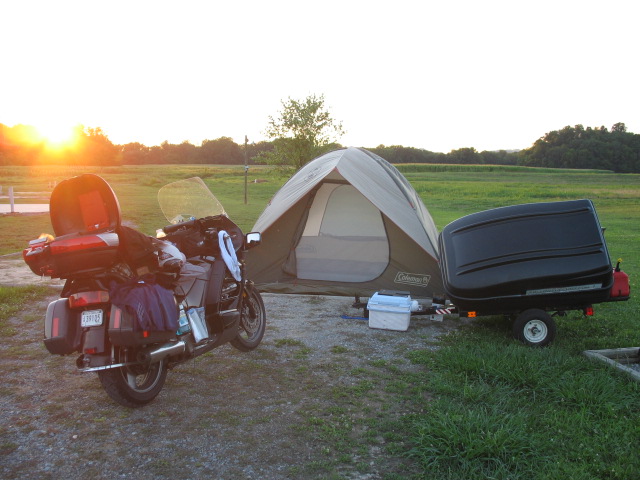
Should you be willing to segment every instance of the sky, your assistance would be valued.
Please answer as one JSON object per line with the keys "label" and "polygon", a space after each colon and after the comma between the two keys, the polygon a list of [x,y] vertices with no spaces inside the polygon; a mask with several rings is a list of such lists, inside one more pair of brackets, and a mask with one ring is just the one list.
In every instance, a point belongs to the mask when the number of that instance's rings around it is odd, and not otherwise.
{"label": "sky", "polygon": [[114,144],[139,142],[148,146],[187,141],[197,145],[226,135],[238,143],[268,140],[264,132],[270,116],[277,117],[284,101],[324,94],[326,108],[347,132],[338,142],[346,146],[400,145],[447,153],[453,149],[475,147],[478,151],[527,148],[546,133],[566,126],[607,127],[622,121],[630,132],[640,133],[640,70],[638,66],[640,2],[636,0],[483,0],[303,1],[299,0],[243,1],[50,0],[0,1],[0,123],[7,125],[26,124],[49,130],[78,124],[102,130]]}

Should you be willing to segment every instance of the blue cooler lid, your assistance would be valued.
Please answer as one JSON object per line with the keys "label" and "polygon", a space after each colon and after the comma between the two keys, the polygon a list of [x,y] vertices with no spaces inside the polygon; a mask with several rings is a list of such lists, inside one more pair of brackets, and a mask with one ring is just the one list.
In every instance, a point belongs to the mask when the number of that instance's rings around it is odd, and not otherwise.
{"label": "blue cooler lid", "polygon": [[367,306],[368,310],[375,310],[375,309],[391,307],[392,308],[407,309],[408,312],[411,308],[412,302],[410,295],[390,295],[384,294],[380,291],[373,294],[368,301]]}

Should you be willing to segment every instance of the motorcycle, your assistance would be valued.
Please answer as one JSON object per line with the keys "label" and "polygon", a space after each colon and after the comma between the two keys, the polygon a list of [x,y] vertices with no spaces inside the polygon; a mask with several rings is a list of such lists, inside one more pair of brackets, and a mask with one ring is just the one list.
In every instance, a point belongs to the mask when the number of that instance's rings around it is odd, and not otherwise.
{"label": "motorcycle", "polygon": [[152,238],[122,224],[119,203],[109,184],[97,175],[86,174],[60,182],[53,191],[50,200],[50,217],[55,234],[31,241],[23,253],[24,259],[34,273],[66,280],[60,298],[50,303],[45,316],[44,345],[52,355],[80,354],[75,363],[80,372],[96,372],[105,391],[113,400],[127,407],[140,407],[153,401],[163,388],[168,370],[227,343],[244,352],[253,350],[260,344],[266,328],[266,314],[262,296],[245,274],[245,252],[260,243],[260,232],[243,233],[228,217],[222,206],[200,178],[196,177],[164,185],[157,194],[160,207],[169,223]]}

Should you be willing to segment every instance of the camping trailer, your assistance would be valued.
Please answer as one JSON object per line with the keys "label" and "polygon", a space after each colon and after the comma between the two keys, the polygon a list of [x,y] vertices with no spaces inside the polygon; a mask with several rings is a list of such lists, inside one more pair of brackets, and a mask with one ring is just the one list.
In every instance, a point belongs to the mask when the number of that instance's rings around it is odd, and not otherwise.
{"label": "camping trailer", "polygon": [[369,296],[373,292],[385,289],[407,291],[413,298],[432,298],[443,294],[438,251],[438,232],[426,207],[406,178],[386,160],[364,149],[346,148],[327,153],[308,163],[290,178],[274,196],[254,225],[253,230],[262,232],[262,244],[249,252],[248,273],[263,292],[356,296]]}
{"label": "camping trailer", "polygon": [[528,345],[541,346],[549,344],[555,337],[556,327],[550,311],[559,316],[570,310],[582,311],[585,315],[593,315],[593,304],[607,302],[628,300],[630,295],[628,276],[621,271],[619,262],[613,269],[602,229],[593,203],[587,199],[514,205],[474,213],[458,219],[445,226],[439,237],[442,276],[447,298],[454,303],[459,316],[470,317],[501,314],[513,319],[513,336]]}

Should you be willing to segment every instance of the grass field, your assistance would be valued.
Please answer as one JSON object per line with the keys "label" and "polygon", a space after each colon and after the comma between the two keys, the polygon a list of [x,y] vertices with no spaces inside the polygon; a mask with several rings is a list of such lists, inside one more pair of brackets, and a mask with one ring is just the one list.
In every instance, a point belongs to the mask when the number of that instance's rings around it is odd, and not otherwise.
{"label": "grass field", "polygon": [[[160,187],[170,182],[194,176],[201,177],[223,204],[229,215],[246,231],[251,227],[271,197],[288,178],[279,172],[256,166],[250,169],[247,183],[248,203],[244,204],[244,185],[245,179],[243,167],[179,166],[156,165],[152,166],[135,166],[94,168],[84,167],[0,167],[0,183],[6,193],[7,187],[13,186],[15,192],[42,192],[48,196],[51,192],[52,182],[59,182],[69,177],[86,173],[95,173],[107,180],[115,192],[120,204],[123,222],[151,235],[155,235],[155,230],[167,224],[157,202],[157,193]],[[21,251],[29,240],[36,238],[42,233],[53,233],[48,214],[32,214],[28,215],[3,215],[0,219],[0,255]],[[40,200],[31,203],[47,203]]]}
{"label": "grass field", "polygon": [[[422,466],[421,478],[448,479],[626,479],[635,477],[640,469],[640,415],[639,410],[640,386],[625,375],[582,357],[583,350],[640,346],[640,323],[637,297],[627,302],[596,305],[596,316],[585,318],[575,312],[558,319],[558,338],[549,349],[529,349],[511,339],[508,323],[497,317],[480,318],[469,328],[444,338],[441,349],[410,352],[411,360],[425,368],[397,380],[405,386],[398,393],[398,401],[413,404],[415,413],[376,427],[386,435],[388,447],[399,456],[409,456]],[[637,294],[640,269],[640,175],[626,175],[603,172],[498,167],[406,165],[400,168],[421,196],[439,229],[458,217],[481,210],[520,203],[588,198],[593,200],[603,225],[612,261],[623,258],[623,269],[631,276],[632,294]],[[204,178],[231,217],[248,231],[270,198],[288,177],[267,168],[251,167],[247,206],[243,203],[244,179],[242,168],[190,166],[152,166],[93,169],[111,183],[120,201],[124,220],[151,234],[165,223],[154,200],[158,187],[172,180],[198,175]],[[51,230],[48,215],[0,216],[0,255],[20,251],[28,240]],[[79,171],[0,167],[2,184],[37,191],[45,190],[49,179],[61,180]],[[387,478],[402,478],[390,472]],[[425,402],[425,391],[433,400]]]}

